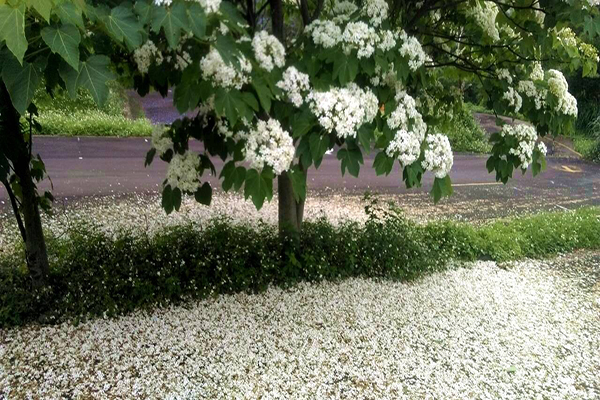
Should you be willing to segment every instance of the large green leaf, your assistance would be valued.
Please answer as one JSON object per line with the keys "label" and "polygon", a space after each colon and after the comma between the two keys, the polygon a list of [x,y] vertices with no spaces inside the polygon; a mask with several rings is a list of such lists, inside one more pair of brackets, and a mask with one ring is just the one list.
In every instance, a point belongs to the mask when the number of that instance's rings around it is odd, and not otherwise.
{"label": "large green leaf", "polygon": [[307,177],[306,172],[301,170],[300,166],[296,166],[287,172],[289,178],[292,184],[293,194],[297,203],[306,198],[306,183]]}
{"label": "large green leaf", "polygon": [[343,176],[347,167],[349,173],[353,176],[358,177],[360,166],[363,162],[362,153],[358,147],[353,147],[347,149],[343,148],[338,151],[337,156],[338,159],[341,160],[341,170]]}
{"label": "large green leaf", "polygon": [[0,4],[0,42],[5,41],[7,47],[22,65],[24,55],[28,47],[28,43],[25,34],[24,26],[25,18],[25,4],[21,3],[18,7],[12,7],[6,4]]}
{"label": "large green leaf", "polygon": [[219,116],[225,116],[233,127],[239,119],[239,113],[244,114],[248,109],[248,107],[242,98],[241,94],[237,89],[227,90],[220,88],[216,91],[215,102],[215,110]]}
{"label": "large green leaf", "polygon": [[340,84],[345,85],[350,82],[354,81],[358,73],[359,65],[357,59],[350,55],[346,56],[340,56],[336,57],[334,61],[333,72],[333,79],[338,78]]}
{"label": "large green leaf", "polygon": [[110,63],[110,59],[107,56],[95,55],[81,62],[79,73],[77,81],[77,85],[88,89],[96,103],[100,105],[104,104],[108,96],[109,92],[107,82],[115,79],[115,77],[108,67]]}
{"label": "large green leaf", "polygon": [[134,49],[140,46],[142,42],[142,38],[141,31],[142,27],[138,22],[130,7],[121,5],[112,9],[112,10],[110,15],[106,18],[106,24],[109,30],[118,41],[125,41],[130,48]]}
{"label": "large green leaf", "polygon": [[217,50],[221,56],[225,63],[232,65],[239,69],[240,67],[240,63],[238,57],[238,49],[234,40],[230,36],[222,35],[218,35],[216,41],[214,45]]}
{"label": "large green leaf", "polygon": [[139,15],[140,22],[144,25],[149,22],[152,18],[154,6],[147,1],[139,0],[135,2],[134,7],[135,12]]}
{"label": "large green leaf", "polygon": [[199,3],[194,2],[188,5],[190,6],[187,9],[188,20],[189,22],[189,27],[192,32],[197,38],[202,39],[205,37],[206,32],[207,18],[203,8],[198,4]]}
{"label": "large green leaf", "polygon": [[189,27],[185,5],[178,1],[168,8],[162,7],[155,7],[152,20],[152,30],[157,33],[159,32],[162,27],[170,47],[174,49],[178,46],[181,35],[181,30],[187,30]]}
{"label": "large green leaf", "polygon": [[251,197],[256,208],[259,209],[263,206],[265,199],[271,200],[273,192],[273,183],[274,175],[271,169],[265,169],[260,173],[254,169],[247,170],[246,176],[244,192],[246,199]]}
{"label": "large green leaf", "polygon": [[44,61],[37,62],[32,64],[24,61],[22,66],[14,57],[5,61],[2,70],[2,76],[11,98],[12,103],[16,110],[22,115],[26,112],[42,79],[42,75],[45,65]]}
{"label": "large green leaf", "polygon": [[318,168],[326,151],[329,149],[330,141],[329,136],[325,135],[321,135],[317,133],[310,134],[309,140],[310,152],[315,164],[315,168]]}
{"label": "large green leaf", "polygon": [[48,22],[50,21],[50,17],[51,11],[53,4],[52,0],[27,0],[27,6],[32,7]]}
{"label": "large green leaf", "polygon": [[65,24],[72,24],[84,29],[84,24],[82,16],[82,9],[72,2],[70,1],[62,1],[57,4],[55,8],[55,12],[59,17],[60,21]]}
{"label": "large green leaf", "polygon": [[78,46],[81,40],[81,36],[78,28],[73,25],[62,25],[57,27],[49,26],[44,28],[41,32],[42,37],[44,41],[54,53],[58,53],[65,61],[75,69],[79,69],[79,59],[80,55]]}
{"label": "large green leaf", "polygon": [[78,70],[74,69],[65,62],[63,61],[60,65],[58,71],[59,75],[64,82],[67,90],[71,98],[75,98],[77,95],[77,89],[78,85],[77,82],[79,74]]}

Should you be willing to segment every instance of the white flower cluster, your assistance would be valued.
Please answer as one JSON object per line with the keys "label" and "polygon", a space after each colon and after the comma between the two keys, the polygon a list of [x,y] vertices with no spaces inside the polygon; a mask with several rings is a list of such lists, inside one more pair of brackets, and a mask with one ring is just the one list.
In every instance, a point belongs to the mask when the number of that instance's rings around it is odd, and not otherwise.
{"label": "white flower cluster", "polygon": [[519,81],[517,86],[517,90],[521,93],[530,98],[534,101],[536,109],[539,110],[544,107],[545,107],[546,103],[545,99],[547,94],[547,89],[538,89],[533,81],[529,80],[524,81]]}
{"label": "white flower cluster", "polygon": [[315,44],[323,46],[325,48],[331,48],[337,45],[342,39],[342,30],[335,22],[328,20],[315,20],[304,29],[310,34]]}
{"label": "white flower cluster", "polygon": [[540,141],[537,146],[538,151],[544,156],[548,155],[547,154],[547,148],[544,142]]}
{"label": "white flower cluster", "polygon": [[399,38],[404,42],[400,48],[400,54],[404,57],[408,57],[409,61],[409,68],[414,71],[420,67],[426,62],[430,60],[430,57],[425,52],[422,47],[419,41],[413,36],[408,36],[405,31],[401,30],[399,36]]}
{"label": "white flower cluster", "polygon": [[160,65],[164,60],[161,52],[156,46],[153,41],[149,40],[139,48],[134,51],[133,58],[137,65],[138,70],[143,74],[147,73],[153,61],[156,65]]}
{"label": "white flower cluster", "polygon": [[294,67],[290,66],[284,72],[281,80],[276,85],[284,91],[292,104],[297,107],[300,107],[304,101],[303,94],[308,92],[310,89],[309,76],[306,74],[299,71]]}
{"label": "white flower cluster", "polygon": [[247,133],[240,133],[240,137],[246,140],[245,147],[245,158],[252,168],[260,170],[266,165],[270,165],[277,176],[289,169],[295,154],[295,149],[292,138],[288,132],[283,130],[278,120],[270,119],[266,122],[262,120],[258,121],[256,128]]}
{"label": "white flower cluster", "polygon": [[[187,0],[190,1],[195,1],[199,3],[204,9],[208,13],[218,13],[221,4],[221,0]],[[158,6],[169,6],[172,4],[172,0],[154,0],[154,4]]]}
{"label": "white flower cluster", "polygon": [[164,155],[168,150],[173,150],[173,144],[171,138],[167,136],[164,132],[159,129],[155,129],[152,135],[152,139],[151,140],[153,148],[156,149],[157,154],[160,156]]}
{"label": "white flower cluster", "polygon": [[351,50],[356,49],[358,58],[368,58],[373,54],[380,39],[375,29],[364,22],[359,21],[357,22],[351,22],[346,25],[342,37],[344,44],[344,51],[348,54]]}
{"label": "white flower cluster", "polygon": [[332,12],[335,16],[331,19],[335,22],[338,23],[344,22],[348,20],[352,14],[358,10],[358,8],[355,4],[351,2],[346,0],[341,0],[343,1],[338,1],[333,5]]}
{"label": "white flower cluster", "polygon": [[198,170],[200,160],[198,155],[187,150],[183,155],[176,153],[170,161],[167,173],[167,183],[173,188],[178,188],[184,192],[196,192],[200,185]]}
{"label": "white flower cluster", "polygon": [[424,140],[427,129],[427,125],[423,120],[422,115],[417,111],[415,99],[403,91],[397,94],[395,98],[398,103],[397,107],[389,116],[387,122],[390,129],[397,130],[393,139],[386,149],[386,153],[389,157],[398,158],[403,166],[410,165],[418,159],[421,152],[421,144]]}
{"label": "white flower cluster", "polygon": [[241,89],[243,85],[250,81],[249,75],[252,70],[252,66],[248,60],[242,55],[239,57],[240,69],[238,70],[235,66],[226,64],[220,54],[215,48],[211,48],[208,54],[200,60],[200,64],[202,71],[203,78],[207,80],[211,80],[215,86],[220,86],[226,88],[234,88]]}
{"label": "white flower cluster", "polygon": [[285,48],[277,38],[265,31],[257,32],[252,40],[252,45],[256,59],[262,68],[270,72],[275,66],[282,68],[285,63]]}
{"label": "white flower cluster", "polygon": [[507,91],[504,93],[502,98],[507,101],[510,106],[513,107],[515,113],[518,113],[522,106],[522,98],[519,94],[513,87],[509,87]]}
{"label": "white flower cluster", "polygon": [[396,38],[394,32],[387,30],[385,30],[380,33],[380,41],[378,45],[378,48],[385,52],[390,50],[395,47],[397,43]]}
{"label": "white flower cluster", "polygon": [[425,170],[433,172],[437,178],[444,178],[449,172],[453,164],[453,153],[447,136],[442,134],[433,134],[426,137],[426,147],[424,153],[424,159],[422,162],[422,166]]}
{"label": "white flower cluster", "polygon": [[509,153],[518,157],[520,161],[520,166],[524,171],[531,164],[534,150],[538,135],[534,127],[530,125],[522,124],[515,125],[513,126],[505,124],[500,132],[502,137],[511,136],[517,139],[518,143],[517,147],[509,149]]}
{"label": "white flower cluster", "polygon": [[359,128],[363,123],[372,121],[376,116],[379,109],[379,105],[377,97],[368,89],[361,89],[358,85],[351,83],[345,88],[333,88],[326,92],[322,92],[312,91],[307,97],[311,110],[318,120],[321,126],[329,132],[335,131],[339,138],[355,137]]}
{"label": "white flower cluster", "polygon": [[501,68],[496,71],[496,72],[499,79],[504,80],[508,83],[511,84],[512,84],[513,80],[512,76],[509,70],[505,68]]}
{"label": "white flower cluster", "polygon": [[562,72],[554,69],[549,69],[546,74],[547,75],[548,91],[558,98],[558,102],[557,111],[559,111],[566,115],[577,116],[578,112],[576,99],[568,91],[568,84]]}
{"label": "white flower cluster", "polygon": [[476,1],[475,6],[467,8],[466,15],[474,20],[475,22],[486,34],[488,36],[495,41],[498,41],[500,38],[498,26],[496,23],[496,18],[498,14],[499,10],[496,4],[488,1]]}
{"label": "white flower cluster", "polygon": [[370,22],[375,26],[379,26],[388,16],[388,9],[389,7],[386,0],[367,0],[365,10],[366,15],[370,18]]}

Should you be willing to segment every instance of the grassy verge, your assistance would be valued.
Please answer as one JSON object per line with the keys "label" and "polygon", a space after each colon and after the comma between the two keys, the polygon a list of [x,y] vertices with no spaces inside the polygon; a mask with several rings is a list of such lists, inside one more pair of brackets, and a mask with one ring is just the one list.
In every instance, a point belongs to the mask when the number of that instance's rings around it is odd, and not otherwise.
{"label": "grassy verge", "polygon": [[59,91],[53,98],[42,89],[36,93],[35,100],[39,113],[38,121],[42,128],[41,134],[48,135],[71,136],[148,136],[152,134],[152,125],[137,108],[132,109],[123,89],[116,85],[112,85],[108,100],[104,106],[98,107],[87,91],[81,90],[73,100],[65,91]]}
{"label": "grassy verge", "polygon": [[579,249],[600,249],[600,208],[585,208],[574,212],[542,213],[538,215],[504,220],[481,226],[451,222],[438,222],[421,225],[406,219],[399,209],[372,204],[367,208],[368,220],[364,225],[351,223],[335,226],[325,221],[306,223],[301,235],[294,239],[281,240],[275,227],[267,224],[254,227],[234,224],[225,219],[216,219],[203,226],[185,225],[173,227],[151,236],[139,231],[124,231],[114,235],[108,234],[98,224],[82,224],[62,238],[50,237],[48,243],[52,268],[49,287],[37,292],[31,291],[28,275],[18,250],[0,256],[0,326],[17,325],[36,320],[50,322],[104,315],[116,315],[154,304],[242,291],[260,291],[271,285],[287,286],[302,281],[334,280],[350,277],[368,277],[407,280],[444,268],[449,260],[470,261],[480,259],[504,261],[527,257],[536,258]]}

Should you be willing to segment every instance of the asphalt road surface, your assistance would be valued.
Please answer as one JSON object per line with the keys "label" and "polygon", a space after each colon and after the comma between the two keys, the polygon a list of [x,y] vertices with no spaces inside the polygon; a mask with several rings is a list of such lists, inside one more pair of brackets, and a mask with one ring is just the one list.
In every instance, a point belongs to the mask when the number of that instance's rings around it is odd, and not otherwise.
{"label": "asphalt road surface", "polygon": [[[166,173],[166,164],[157,158],[149,168],[144,167],[145,154],[150,148],[150,140],[143,138],[93,138],[35,137],[34,142],[34,152],[41,155],[45,163],[53,185],[53,194],[62,200],[83,197],[158,192]],[[501,206],[533,198],[546,198],[548,203],[563,204],[600,204],[600,166],[575,159],[549,157],[547,170],[534,179],[529,171],[525,176],[518,172],[506,186],[496,183],[492,174],[488,174],[485,166],[486,156],[456,154],[453,168],[450,175],[454,184],[456,194],[464,201],[483,199],[497,201]],[[365,162],[358,179],[348,175],[341,177],[340,164],[334,154],[326,155],[322,164],[318,170],[311,169],[308,178],[309,189],[314,193],[341,192],[361,194],[368,190],[379,193],[398,194],[430,190],[433,179],[432,174],[426,174],[421,188],[407,190],[403,184],[398,166],[389,176],[377,177],[372,167],[374,152],[365,156]],[[0,201],[6,203],[7,197],[5,190],[0,187]],[[218,158],[215,162],[218,171],[224,165]],[[211,184],[218,186],[216,177],[209,177]],[[50,183],[45,181],[40,188],[48,188]]]}

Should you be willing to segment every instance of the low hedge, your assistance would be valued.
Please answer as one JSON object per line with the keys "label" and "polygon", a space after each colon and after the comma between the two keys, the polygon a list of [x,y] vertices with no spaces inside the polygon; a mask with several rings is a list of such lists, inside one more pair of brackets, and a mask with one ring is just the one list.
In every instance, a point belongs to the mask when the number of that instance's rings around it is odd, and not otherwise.
{"label": "low hedge", "polygon": [[545,213],[533,216],[502,220],[477,227],[466,223],[436,222],[421,225],[408,220],[395,208],[369,207],[369,221],[363,225],[352,223],[334,226],[325,221],[306,222],[299,237],[281,238],[274,226],[263,223],[255,227],[235,224],[226,219],[216,219],[201,228],[190,225],[176,226],[150,236],[140,232],[128,231],[113,235],[106,234],[98,225],[84,224],[70,231],[68,237],[48,239],[49,255],[52,263],[48,287],[33,292],[25,265],[15,265],[16,256],[0,258],[0,326],[11,326],[33,321],[52,323],[67,320],[78,321],[92,316],[117,315],[147,306],[240,291],[259,292],[270,285],[289,286],[301,281],[333,280],[351,277],[364,277],[406,280],[445,268],[449,259],[468,261],[479,259],[505,261],[528,257],[542,257],[584,248],[600,249],[600,209],[584,208],[573,212]]}

